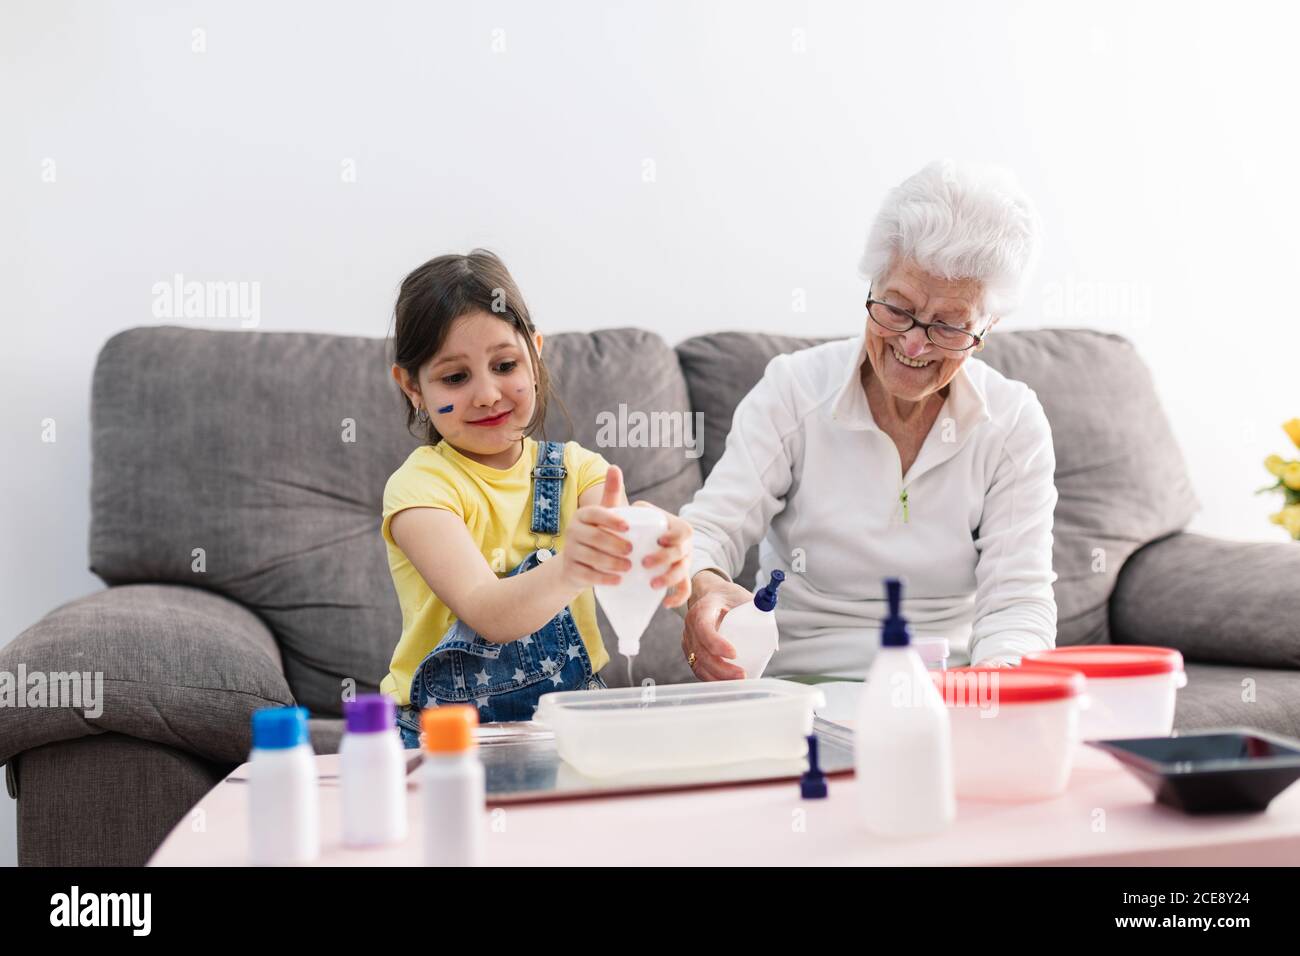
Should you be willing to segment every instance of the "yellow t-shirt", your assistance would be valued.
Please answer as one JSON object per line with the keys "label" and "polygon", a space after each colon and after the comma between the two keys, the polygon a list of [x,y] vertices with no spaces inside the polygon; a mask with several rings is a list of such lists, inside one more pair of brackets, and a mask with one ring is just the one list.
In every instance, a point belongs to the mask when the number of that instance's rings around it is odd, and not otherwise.
{"label": "yellow t-shirt", "polygon": [[[580,494],[604,479],[609,465],[603,457],[571,441],[565,444],[563,461],[565,468],[558,535],[532,534],[532,471],[538,454],[538,441],[525,437],[523,452],[515,465],[505,470],[487,466],[468,458],[444,441],[416,448],[398,470],[391,475],[385,487],[381,532],[386,542],[390,568],[402,613],[403,631],[379,690],[406,706],[414,672],[457,619],[450,609],[440,601],[392,538],[389,525],[394,514],[409,507],[437,507],[460,516],[489,564],[502,578],[538,547],[561,549]],[[610,661],[596,621],[593,590],[587,587],[569,606],[595,672]]]}

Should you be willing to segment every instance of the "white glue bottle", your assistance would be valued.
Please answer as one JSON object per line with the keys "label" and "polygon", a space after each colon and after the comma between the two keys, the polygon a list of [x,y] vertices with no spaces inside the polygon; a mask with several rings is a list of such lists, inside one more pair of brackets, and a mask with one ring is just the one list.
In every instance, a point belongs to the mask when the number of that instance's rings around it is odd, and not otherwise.
{"label": "white glue bottle", "polygon": [[657,542],[667,529],[667,516],[657,508],[625,506],[610,509],[628,524],[628,530],[617,534],[632,544],[632,551],[625,556],[631,563],[631,569],[621,573],[621,583],[617,585],[594,585],[594,593],[617,637],[618,650],[627,660],[628,685],[633,687],[633,660],[638,653],[640,639],[665,595],[666,587],[652,588],[649,583],[666,569],[644,567],[643,560],[657,549]]}
{"label": "white glue bottle", "polygon": [[351,847],[378,846],[402,841],[407,836],[407,806],[405,756],[395,721],[395,705],[392,699],[382,694],[367,694],[345,704],[345,733],[339,749],[342,808],[342,838],[344,845]]}
{"label": "white glue bottle", "polygon": [[474,732],[478,725],[477,709],[473,706],[459,704],[427,707],[420,713],[423,735],[423,757],[419,775],[424,847],[424,863],[428,866],[478,866],[482,864],[483,834],[487,824],[485,817],[485,771],[478,754]]}
{"label": "white glue bottle", "polygon": [[251,752],[248,783],[250,856],[252,864],[274,866],[311,862],[320,855],[320,842],[318,780],[314,754],[309,742],[307,727],[307,711],[299,706],[256,710],[252,716],[253,748]]}
{"label": "white glue bottle", "polygon": [[730,609],[724,616],[718,632],[736,649],[736,657],[727,661],[742,667],[748,680],[760,678],[778,647],[778,630],[773,611],[777,603],[777,591],[785,576],[781,570],[773,570],[768,584],[757,591],[753,601]]}
{"label": "white glue bottle", "polygon": [[948,709],[918,653],[910,645],[910,635],[906,620],[901,616],[901,581],[892,578],[885,580],[890,614],[882,627],[881,644],[861,692],[855,728],[856,783],[863,823],[876,835],[891,837],[917,836],[937,832],[953,823],[956,807],[952,765],[950,720]]}

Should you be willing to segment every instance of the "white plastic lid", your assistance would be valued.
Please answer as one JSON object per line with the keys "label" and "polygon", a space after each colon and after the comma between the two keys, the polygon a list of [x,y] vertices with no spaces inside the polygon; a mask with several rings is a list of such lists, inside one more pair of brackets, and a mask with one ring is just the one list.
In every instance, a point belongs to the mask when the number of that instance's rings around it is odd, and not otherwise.
{"label": "white plastic lid", "polygon": [[546,724],[562,713],[594,717],[603,720],[659,718],[670,720],[676,716],[695,717],[704,708],[721,706],[733,710],[738,707],[759,709],[794,698],[810,697],[815,706],[825,706],[825,694],[815,686],[771,678],[750,679],[661,685],[651,683],[639,686],[596,691],[564,691],[545,694],[540,698],[534,721]]}

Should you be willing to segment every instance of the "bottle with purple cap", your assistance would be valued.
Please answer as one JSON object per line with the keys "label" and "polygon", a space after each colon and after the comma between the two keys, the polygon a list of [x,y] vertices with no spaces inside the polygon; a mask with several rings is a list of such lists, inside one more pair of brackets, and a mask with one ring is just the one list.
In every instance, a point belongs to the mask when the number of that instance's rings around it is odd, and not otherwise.
{"label": "bottle with purple cap", "polygon": [[351,847],[378,846],[402,841],[407,835],[407,803],[404,753],[395,722],[395,705],[392,699],[383,694],[365,694],[344,705],[345,733],[340,746],[340,761],[343,843]]}

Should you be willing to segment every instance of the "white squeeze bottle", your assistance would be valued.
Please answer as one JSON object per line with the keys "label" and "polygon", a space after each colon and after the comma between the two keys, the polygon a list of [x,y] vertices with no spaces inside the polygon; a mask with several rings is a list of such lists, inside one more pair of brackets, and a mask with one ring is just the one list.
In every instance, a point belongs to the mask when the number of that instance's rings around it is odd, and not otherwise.
{"label": "white squeeze bottle", "polygon": [[617,585],[594,585],[594,593],[617,637],[618,650],[627,660],[628,684],[635,685],[632,675],[633,658],[638,654],[640,639],[664,596],[667,587],[652,588],[649,583],[664,569],[644,567],[643,560],[657,549],[657,541],[667,529],[667,517],[660,509],[632,506],[609,509],[628,523],[628,530],[617,534],[632,544],[632,551],[624,556],[631,561],[631,570],[621,573],[621,583]]}
{"label": "white squeeze bottle", "polygon": [[901,616],[901,581],[892,578],[885,580],[890,611],[882,629],[881,644],[861,693],[855,728],[856,783],[863,822],[874,834],[892,837],[918,836],[943,830],[955,819],[956,805],[952,765],[949,711],[918,653],[910,645],[910,635],[906,620]]}
{"label": "white squeeze bottle", "polygon": [[736,657],[727,661],[742,667],[748,680],[760,677],[778,647],[778,630],[773,611],[777,603],[777,591],[785,576],[781,570],[773,570],[768,584],[756,593],[753,601],[728,610],[719,628],[719,634],[736,649]]}
{"label": "white squeeze bottle", "polygon": [[345,704],[345,733],[339,750],[342,808],[342,840],[347,847],[375,846],[400,842],[407,835],[407,806],[405,756],[395,721],[395,705],[392,699],[383,694],[364,694]]}
{"label": "white squeeze bottle", "polygon": [[478,725],[477,708],[459,704],[429,707],[422,710],[423,754],[419,780],[424,842],[424,863],[428,866],[478,866],[482,863],[483,833],[487,825],[485,810],[485,771],[478,754],[474,732]]}
{"label": "white squeeze bottle", "polygon": [[308,739],[306,710],[300,707],[281,707],[256,710],[252,716],[253,748],[251,752],[248,784],[250,857],[253,864],[274,866],[311,862],[320,855],[318,780],[314,754]]}

